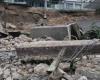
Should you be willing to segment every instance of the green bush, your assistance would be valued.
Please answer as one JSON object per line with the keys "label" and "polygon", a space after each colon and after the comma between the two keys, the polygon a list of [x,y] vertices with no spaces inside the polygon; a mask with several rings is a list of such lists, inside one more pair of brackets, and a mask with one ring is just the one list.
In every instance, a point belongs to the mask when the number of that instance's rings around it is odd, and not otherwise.
{"label": "green bush", "polygon": [[88,26],[92,28],[84,34],[84,38],[87,39],[91,39],[95,38],[100,39],[100,26],[98,26],[94,23],[90,26]]}

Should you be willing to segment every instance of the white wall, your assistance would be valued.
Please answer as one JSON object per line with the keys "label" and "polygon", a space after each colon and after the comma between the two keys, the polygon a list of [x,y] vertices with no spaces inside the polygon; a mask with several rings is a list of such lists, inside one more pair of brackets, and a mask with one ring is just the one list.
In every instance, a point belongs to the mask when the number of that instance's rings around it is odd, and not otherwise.
{"label": "white wall", "polygon": [[4,0],[4,2],[7,2],[14,3],[14,0]]}

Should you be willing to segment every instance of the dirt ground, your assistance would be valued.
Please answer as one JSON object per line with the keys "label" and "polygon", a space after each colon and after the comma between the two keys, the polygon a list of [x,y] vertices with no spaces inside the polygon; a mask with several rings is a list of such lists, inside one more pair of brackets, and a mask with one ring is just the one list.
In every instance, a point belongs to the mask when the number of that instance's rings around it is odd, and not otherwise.
{"label": "dirt ground", "polygon": [[[30,31],[32,27],[37,26],[38,23],[39,25],[41,18],[42,20],[45,12],[45,11],[44,9],[29,7],[24,6],[12,5],[8,5],[5,10],[4,5],[5,4],[0,4],[0,19],[1,23],[3,21],[9,22],[7,23],[12,23],[12,24],[17,26],[17,29],[21,30],[25,29],[24,30]],[[93,13],[83,13],[85,14],[79,13],[65,13],[67,12],[62,13],[58,11],[51,10],[47,10],[46,13],[47,15],[48,25],[55,25],[66,24],[72,22],[76,22],[81,19],[88,19],[89,17],[93,17]]]}

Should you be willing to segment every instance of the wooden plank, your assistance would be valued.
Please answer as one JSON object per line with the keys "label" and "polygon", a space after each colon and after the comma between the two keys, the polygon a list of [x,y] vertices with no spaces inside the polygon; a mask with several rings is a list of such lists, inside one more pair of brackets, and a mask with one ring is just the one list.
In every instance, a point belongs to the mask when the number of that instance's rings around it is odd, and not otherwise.
{"label": "wooden plank", "polygon": [[66,54],[65,52],[64,58],[67,58],[65,57],[69,58],[73,55],[77,48],[77,52],[78,51],[84,46],[86,46],[84,50],[82,52],[83,55],[89,55],[87,54],[91,55],[89,54],[93,55],[96,54],[100,54],[100,41],[98,40],[74,40],[72,41],[43,41],[35,42],[25,43],[17,44],[16,47],[16,51],[18,55],[19,56],[21,57],[26,56],[30,56],[28,55],[33,56],[46,56],[53,57],[53,58],[57,57],[58,53],[62,48],[62,47],[66,47],[67,48],[66,50]]}
{"label": "wooden plank", "polygon": [[66,50],[66,47],[63,47],[58,54],[58,55],[55,59],[51,64],[49,68],[48,69],[49,72],[52,72],[58,69],[59,65],[62,60]]}
{"label": "wooden plank", "polygon": [[90,45],[94,44],[95,45],[100,46],[100,41],[97,39],[93,40],[76,40],[62,41],[44,41],[30,42],[26,42],[18,44],[16,44],[16,48],[37,48],[50,47],[68,47],[81,46]]}

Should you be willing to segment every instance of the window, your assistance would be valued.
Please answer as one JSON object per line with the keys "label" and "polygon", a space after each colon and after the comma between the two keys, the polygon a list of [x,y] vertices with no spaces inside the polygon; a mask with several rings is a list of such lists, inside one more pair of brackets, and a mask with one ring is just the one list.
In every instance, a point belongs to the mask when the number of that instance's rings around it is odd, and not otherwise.
{"label": "window", "polygon": [[25,2],[27,0],[15,0],[15,2]]}

